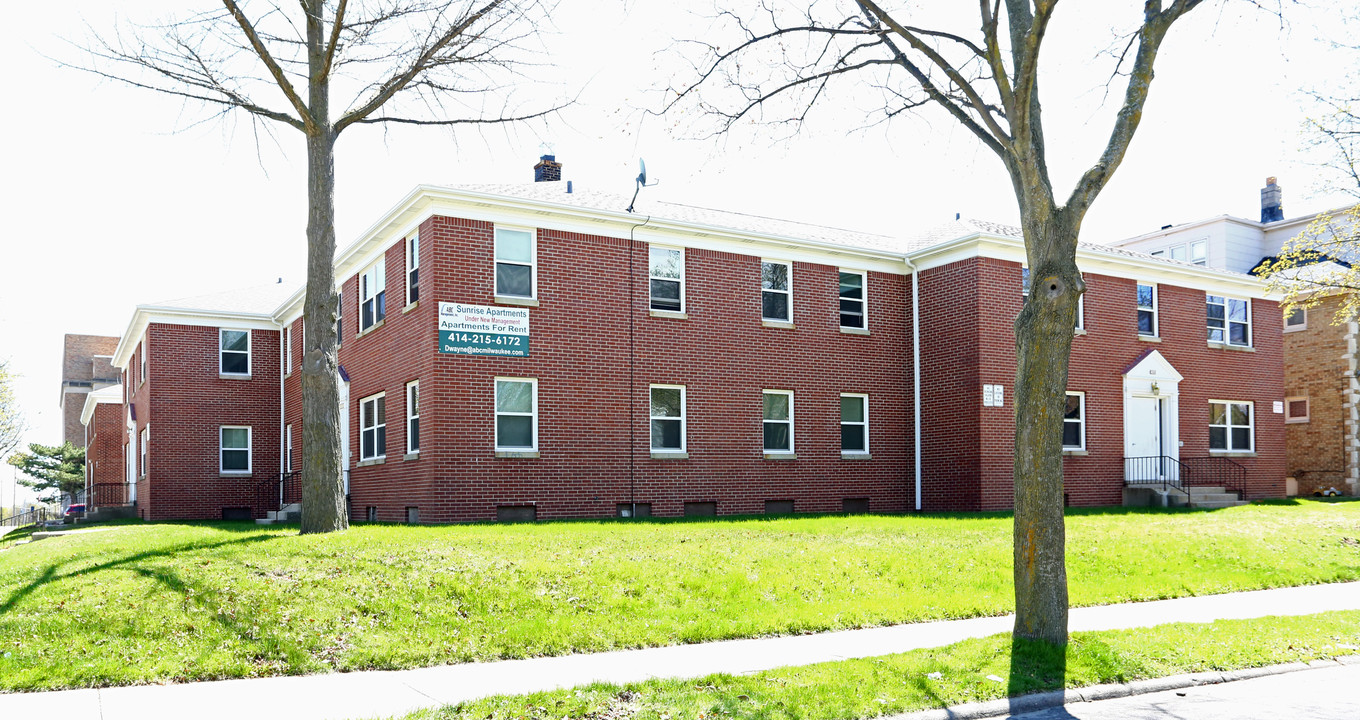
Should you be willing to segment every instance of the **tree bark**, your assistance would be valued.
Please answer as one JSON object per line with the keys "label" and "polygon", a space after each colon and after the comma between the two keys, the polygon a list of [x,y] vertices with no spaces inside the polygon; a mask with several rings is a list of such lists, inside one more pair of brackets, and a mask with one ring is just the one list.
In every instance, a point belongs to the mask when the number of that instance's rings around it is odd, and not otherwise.
{"label": "tree bark", "polygon": [[1014,637],[1046,641],[1059,646],[1067,642],[1068,597],[1065,564],[1065,534],[1062,435],[1065,408],[1069,355],[1074,333],[1078,300],[1085,288],[1074,259],[1080,219],[1064,209],[1048,208],[1048,212],[1026,212],[1022,200],[1022,217],[1029,261],[1031,288],[1014,328],[1018,359],[1014,406],[1016,429],[1014,444],[1014,579],[1016,606]]}
{"label": "tree bark", "polygon": [[307,127],[308,182],[307,279],[303,313],[307,347],[303,347],[302,370],[303,447],[301,533],[342,531],[349,526],[340,455],[339,381],[335,323],[337,307],[333,263],[335,249],[334,220],[334,156],[335,132],[329,121],[329,83],[325,77],[325,38],[320,20],[322,2],[308,3],[307,36],[310,72],[308,111],[312,122]]}

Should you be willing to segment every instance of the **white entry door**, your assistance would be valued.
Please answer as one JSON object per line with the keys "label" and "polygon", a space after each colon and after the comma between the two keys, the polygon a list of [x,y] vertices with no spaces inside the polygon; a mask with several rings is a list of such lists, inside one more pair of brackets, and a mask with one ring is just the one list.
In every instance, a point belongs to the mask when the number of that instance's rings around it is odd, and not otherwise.
{"label": "white entry door", "polygon": [[1131,458],[1149,457],[1169,455],[1162,441],[1162,399],[1153,397],[1131,397],[1126,407],[1129,416],[1126,420],[1126,443],[1125,456]]}
{"label": "white entry door", "polygon": [[136,466],[138,449],[137,451],[135,424],[129,419],[126,428],[128,443],[124,446],[127,448],[126,457],[128,491],[129,495],[128,499],[131,503],[136,501],[137,485],[137,477]]}

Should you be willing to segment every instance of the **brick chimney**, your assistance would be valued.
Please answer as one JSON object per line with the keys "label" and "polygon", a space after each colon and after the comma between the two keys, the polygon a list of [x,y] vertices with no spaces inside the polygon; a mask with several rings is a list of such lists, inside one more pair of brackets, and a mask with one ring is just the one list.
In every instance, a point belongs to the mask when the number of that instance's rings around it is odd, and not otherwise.
{"label": "brick chimney", "polygon": [[1261,223],[1269,223],[1284,220],[1282,202],[1282,189],[1277,184],[1276,177],[1267,177],[1266,185],[1261,191]]}
{"label": "brick chimney", "polygon": [[561,172],[562,164],[555,161],[555,155],[542,155],[538,164],[534,165],[534,182],[553,182],[561,180]]}

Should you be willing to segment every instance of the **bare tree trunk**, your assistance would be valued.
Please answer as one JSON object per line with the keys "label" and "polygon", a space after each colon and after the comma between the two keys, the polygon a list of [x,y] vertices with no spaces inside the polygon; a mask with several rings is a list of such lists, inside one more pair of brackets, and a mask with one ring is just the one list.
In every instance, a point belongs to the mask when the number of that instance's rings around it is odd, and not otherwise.
{"label": "bare tree trunk", "polygon": [[336,133],[329,121],[329,83],[324,80],[325,40],[319,15],[321,3],[308,12],[307,29],[310,73],[308,110],[312,121],[307,128],[308,183],[307,284],[304,305],[305,335],[308,345],[303,352],[302,377],[303,443],[303,472],[301,533],[342,531],[349,527],[340,456],[339,382],[335,324],[336,298],[333,263],[335,249],[334,220],[334,148]]}
{"label": "bare tree trunk", "polygon": [[1068,599],[1065,554],[1062,435],[1066,396],[1068,360],[1073,337],[1078,299],[1085,288],[1075,262],[1076,221],[1064,210],[1055,210],[1038,220],[1025,219],[1024,227],[1030,262],[1031,289],[1015,325],[1018,363],[1014,407],[1017,422],[1014,443],[1014,578],[1016,605],[1014,636],[1062,645],[1067,642]]}

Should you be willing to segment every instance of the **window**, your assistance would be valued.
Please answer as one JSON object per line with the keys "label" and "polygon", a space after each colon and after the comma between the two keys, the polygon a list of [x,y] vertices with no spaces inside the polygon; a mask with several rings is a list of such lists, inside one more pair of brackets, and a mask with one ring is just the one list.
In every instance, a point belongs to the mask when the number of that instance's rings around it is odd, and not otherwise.
{"label": "window", "polygon": [[291,338],[291,325],[283,327],[283,338],[285,362],[285,374],[291,373],[293,365],[293,352]]}
{"label": "window", "polygon": [[1170,259],[1178,261],[1185,261],[1187,257],[1185,245],[1179,245],[1169,249]]}
{"label": "window", "polygon": [[1250,326],[1250,306],[1247,300],[1211,295],[1207,295],[1207,316],[1208,338],[1210,342],[1224,343],[1239,346],[1251,346]]}
{"label": "window", "polygon": [[1285,419],[1286,423],[1304,423],[1309,422],[1309,398],[1305,396],[1287,397],[1285,400]]}
{"label": "window", "polygon": [[149,424],[142,431],[140,435],[140,477],[147,477],[148,461],[149,431]]}
{"label": "window", "polygon": [[839,275],[840,326],[844,328],[867,329],[865,305],[866,289],[866,273],[862,272],[840,270]]}
{"label": "window", "polygon": [[518,451],[534,451],[537,447],[537,379],[507,378],[497,378],[495,382],[495,442],[497,450]]}
{"label": "window", "polygon": [[528,298],[535,297],[536,280],[535,275],[535,233],[531,231],[503,228],[497,227],[495,231],[495,295]]}
{"label": "window", "polygon": [[686,448],[685,388],[681,386],[653,385],[650,390],[651,447],[653,451],[673,451],[684,452]]}
{"label": "window", "polygon": [[1190,242],[1189,249],[1189,258],[1191,262],[1197,265],[1207,265],[1207,241],[1203,240]]}
{"label": "window", "polygon": [[222,329],[219,333],[220,345],[220,374],[235,375],[250,375],[250,331]]}
{"label": "window", "polygon": [[251,469],[251,428],[247,426],[220,426],[220,473],[249,473]]}
{"label": "window", "polygon": [[649,252],[650,309],[654,310],[678,312],[683,312],[684,250],[651,246]]}
{"label": "window", "polygon": [[360,405],[361,449],[360,460],[366,460],[384,458],[386,448],[385,393],[380,393],[362,400]]}
{"label": "window", "polygon": [[1154,337],[1158,336],[1157,313],[1157,285],[1138,283],[1137,288],[1137,319],[1138,335],[1148,337]]}
{"label": "window", "polygon": [[293,444],[292,427],[290,423],[285,429],[285,459],[284,468],[285,472],[291,472],[293,469]]}
{"label": "window", "polygon": [[343,313],[344,301],[343,284],[337,291],[337,302],[335,326],[336,336],[336,344],[338,348],[342,343],[344,335],[343,330]]}
{"label": "window", "polygon": [[360,293],[360,333],[383,321],[385,317],[385,257],[380,257],[375,264],[370,267],[361,274],[359,283]]}
{"label": "window", "polygon": [[869,449],[868,440],[868,414],[867,410],[868,396],[863,394],[841,394],[840,402],[841,453],[868,453]]}
{"label": "window", "polygon": [[145,383],[148,378],[147,342],[143,341],[140,348],[140,383]]}
{"label": "window", "polygon": [[763,392],[763,448],[765,453],[790,453],[794,450],[793,439],[793,391],[767,390]]}
{"label": "window", "polygon": [[419,298],[419,243],[418,232],[407,239],[406,248],[407,292],[407,305],[417,302]]}
{"label": "window", "polygon": [[1284,316],[1284,331],[1289,332],[1307,329],[1307,309],[1303,307],[1294,307],[1287,311]]}
{"label": "window", "polygon": [[1228,451],[1251,452],[1253,448],[1253,404],[1248,402],[1210,401],[1209,447],[1211,451]]}
{"label": "window", "polygon": [[1085,450],[1085,397],[1083,392],[1067,392],[1066,397],[1066,403],[1063,422],[1063,449],[1068,450]]}
{"label": "window", "polygon": [[791,263],[775,261],[761,261],[762,319],[783,322],[791,322]]}
{"label": "window", "polygon": [[406,385],[407,439],[407,447],[406,452],[410,454],[419,452],[420,445],[419,428],[419,398],[418,381],[412,381]]}

